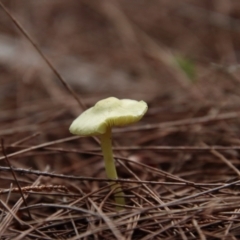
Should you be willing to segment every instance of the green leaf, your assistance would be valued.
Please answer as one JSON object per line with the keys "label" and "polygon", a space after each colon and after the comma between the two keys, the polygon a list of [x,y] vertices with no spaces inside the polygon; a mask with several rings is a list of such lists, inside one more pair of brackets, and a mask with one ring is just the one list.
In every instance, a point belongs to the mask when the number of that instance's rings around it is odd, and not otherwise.
{"label": "green leaf", "polygon": [[196,70],[194,61],[186,57],[182,56],[178,56],[174,59],[176,59],[176,62],[178,66],[182,69],[187,76],[191,82],[195,82],[196,80]]}

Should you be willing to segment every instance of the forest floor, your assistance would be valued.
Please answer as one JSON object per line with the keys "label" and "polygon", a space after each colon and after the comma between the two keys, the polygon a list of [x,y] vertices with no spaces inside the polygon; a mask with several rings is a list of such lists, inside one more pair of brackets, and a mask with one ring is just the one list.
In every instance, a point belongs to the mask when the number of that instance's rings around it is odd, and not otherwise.
{"label": "forest floor", "polygon": [[[183,0],[179,1],[130,1],[124,0],[82,1],[26,1],[0,1],[0,135],[1,140],[0,171],[0,239],[18,240],[23,239],[124,239],[128,240],[169,239],[238,239],[240,235],[240,127],[240,90],[239,57],[240,3],[236,1]],[[68,130],[71,123],[80,113],[100,100],[110,96],[147,101],[149,110],[139,123],[126,127],[113,129],[114,154],[120,183],[124,191],[127,205],[117,211],[110,185],[113,183],[106,178],[103,159],[97,138],[72,136]]]}

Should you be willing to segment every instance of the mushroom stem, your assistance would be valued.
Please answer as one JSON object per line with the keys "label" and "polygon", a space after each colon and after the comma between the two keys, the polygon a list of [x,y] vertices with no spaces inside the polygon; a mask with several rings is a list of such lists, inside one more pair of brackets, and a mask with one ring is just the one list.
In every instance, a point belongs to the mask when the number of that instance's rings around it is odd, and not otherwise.
{"label": "mushroom stem", "polygon": [[[108,178],[111,179],[118,179],[118,177],[114,161],[112,149],[112,145],[111,128],[108,128],[106,132],[104,134],[100,135],[101,147],[103,153],[105,165],[106,173]],[[112,184],[111,188],[113,189],[115,198],[115,202],[119,205],[125,205],[125,203],[124,194],[121,187],[119,183],[115,183],[117,184]]]}

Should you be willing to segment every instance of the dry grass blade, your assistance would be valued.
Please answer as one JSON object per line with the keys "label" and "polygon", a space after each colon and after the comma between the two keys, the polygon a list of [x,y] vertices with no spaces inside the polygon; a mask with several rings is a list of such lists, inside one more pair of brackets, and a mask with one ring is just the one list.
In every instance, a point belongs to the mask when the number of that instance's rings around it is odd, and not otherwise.
{"label": "dry grass blade", "polygon": [[199,238],[202,240],[206,240],[206,237],[202,231],[198,223],[194,218],[192,221],[192,222],[197,231],[199,235]]}
{"label": "dry grass blade", "polygon": [[230,168],[238,175],[239,178],[240,176],[240,172],[230,161],[217,151],[213,149],[212,151],[211,149],[211,153],[216,156],[222,161]]}
{"label": "dry grass blade", "polygon": [[[17,213],[23,202],[23,200],[21,197],[14,205],[11,210],[11,212],[8,212],[4,218],[2,220],[0,227],[0,233],[3,234],[11,223],[13,218],[14,218],[15,214]],[[38,177],[38,179],[36,179],[36,180],[32,185],[32,186],[36,186],[39,182],[41,178],[42,177]],[[25,200],[27,198],[28,194],[26,194],[25,196]]]}
{"label": "dry grass blade", "polygon": [[[114,223],[113,219],[108,218],[95,203],[91,200],[90,199],[92,206],[96,209],[98,213],[112,232],[113,234],[116,238],[116,239],[121,240],[125,239]],[[80,239],[89,235],[90,233],[91,235],[91,231],[89,232],[87,232],[81,235],[75,237],[70,240],[76,240],[80,238]]]}
{"label": "dry grass blade", "polygon": [[228,120],[232,119],[237,118],[240,116],[240,112],[231,112],[227,113],[223,113],[216,115],[209,115],[201,117],[191,118],[187,119],[183,119],[174,121],[170,121],[163,123],[150,124],[146,124],[142,126],[135,126],[117,130],[116,132],[126,132],[130,131],[147,130],[159,128],[162,129],[178,126],[182,126],[200,124],[204,124],[217,121]]}
{"label": "dry grass blade", "polygon": [[[11,154],[8,154],[7,156],[8,158],[22,154],[33,150],[39,149],[44,147],[53,145],[59,143],[66,141],[71,141],[71,140],[79,138],[80,137],[73,136],[75,137],[69,137],[65,139],[62,139],[53,141],[46,143],[41,144],[36,146],[29,147],[29,148],[18,151]],[[5,157],[0,157],[0,161],[1,160],[5,159]]]}
{"label": "dry grass blade", "polygon": [[[13,170],[13,169],[6,154],[4,146],[4,141],[5,140],[1,139],[1,146],[3,154],[5,158],[5,160],[11,171],[13,177],[18,187],[18,189],[21,195],[23,201],[26,207],[28,206],[28,205],[25,198],[21,187],[14,171]],[[27,208],[28,215],[30,219],[32,219],[30,211]]]}

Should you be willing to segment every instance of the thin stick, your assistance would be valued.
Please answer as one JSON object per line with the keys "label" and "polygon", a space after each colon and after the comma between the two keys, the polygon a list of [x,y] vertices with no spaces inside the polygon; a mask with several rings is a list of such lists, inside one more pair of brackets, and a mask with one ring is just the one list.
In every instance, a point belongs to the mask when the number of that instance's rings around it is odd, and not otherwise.
{"label": "thin stick", "polygon": [[[5,160],[10,169],[13,176],[17,185],[22,198],[25,206],[28,207],[26,200],[23,193],[20,185],[18,181],[15,173],[14,170],[13,170],[8,158],[6,153],[5,150],[4,145],[4,141],[2,138],[1,141],[2,152],[5,158]],[[32,217],[28,208],[27,207],[27,211],[30,219],[32,219]]]}
{"label": "thin stick", "polygon": [[[89,177],[69,175],[60,174],[52,173],[41,171],[29,169],[19,168],[12,168],[14,171],[20,174],[30,174],[40,176],[45,176],[53,178],[67,179],[83,181],[85,180],[88,181],[111,182],[133,183],[142,184],[152,184],[156,185],[173,186],[189,186],[197,188],[201,187],[203,188],[208,187],[206,188],[212,187],[216,187],[225,185],[225,183],[196,183],[182,182],[181,179],[177,179],[181,182],[171,182],[151,181],[138,180],[128,179],[120,179],[122,178],[116,179],[99,178],[93,177]],[[0,172],[3,171],[10,171],[10,167],[4,167],[0,166]],[[0,193],[1,194],[5,192],[5,190],[1,190]]]}
{"label": "thin stick", "polygon": [[122,132],[126,132],[144,130],[161,129],[165,129],[171,127],[186,126],[200,124],[205,124],[213,122],[218,121],[230,120],[235,118],[239,118],[240,114],[239,110],[234,112],[223,113],[216,115],[208,115],[200,117],[190,118],[183,119],[165,122],[161,123],[145,124],[141,126],[136,126],[128,127],[121,129],[115,129],[114,133],[115,132],[118,133]]}
{"label": "thin stick", "polygon": [[53,72],[61,82],[63,85],[67,90],[75,99],[78,103],[82,110],[86,109],[86,108],[82,101],[67,83],[56,69],[53,65],[51,61],[45,56],[38,45],[26,31],[21,25],[12,15],[0,0],[0,6],[3,10],[10,18],[14,24],[20,31],[28,40],[36,50],[46,63]]}
{"label": "thin stick", "polygon": [[240,172],[229,160],[220,153],[217,151],[213,149],[211,152],[211,153],[217,157],[223,162],[230,168],[238,175],[239,178],[240,176]]}
{"label": "thin stick", "polygon": [[206,238],[200,227],[198,223],[194,218],[192,221],[192,222],[194,226],[196,229],[196,230],[198,233],[201,240],[206,240]]}

